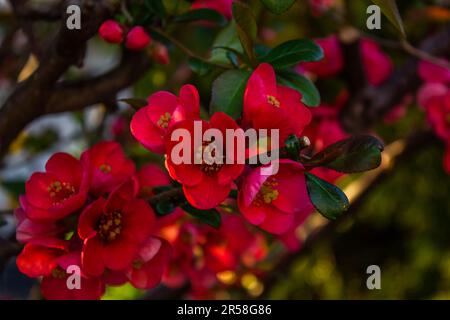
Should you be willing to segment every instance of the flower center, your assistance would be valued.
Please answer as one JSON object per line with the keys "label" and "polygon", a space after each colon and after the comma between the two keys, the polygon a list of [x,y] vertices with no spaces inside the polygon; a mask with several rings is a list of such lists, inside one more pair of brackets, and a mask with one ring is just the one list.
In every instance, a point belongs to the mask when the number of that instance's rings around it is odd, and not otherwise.
{"label": "flower center", "polygon": [[57,267],[53,269],[51,273],[54,278],[59,279],[64,279],[66,276],[66,272],[59,266],[57,266]]}
{"label": "flower center", "polygon": [[279,191],[274,188],[278,185],[278,183],[274,178],[270,178],[264,182],[254,200],[253,203],[256,206],[258,206],[270,204],[275,200],[277,199],[279,195]]}
{"label": "flower center", "polygon": [[278,108],[280,107],[280,103],[278,99],[275,97],[271,95],[268,95],[267,98],[267,102],[273,106],[277,107]]}
{"label": "flower center", "polygon": [[107,174],[111,173],[112,169],[110,165],[107,164],[103,164],[99,166],[99,170],[105,174]]}
{"label": "flower center", "polygon": [[120,234],[122,230],[122,212],[118,211],[103,213],[99,221],[97,230],[101,238],[106,242],[110,242],[115,240]]}
{"label": "flower center", "polygon": [[167,112],[162,115],[161,116],[157,122],[157,124],[159,127],[164,129],[168,128],[170,120],[171,120],[171,114]]}
{"label": "flower center", "polygon": [[[199,149],[196,154],[196,158],[202,160],[201,166],[201,170],[207,175],[211,175],[218,172],[224,165],[222,160],[222,163],[218,163],[215,161],[216,155],[216,151],[217,149],[215,144],[213,140],[213,142],[203,142],[203,145]],[[225,157],[222,155],[222,159]]]}
{"label": "flower center", "polygon": [[53,204],[58,204],[69,198],[76,193],[75,187],[74,187],[69,183],[64,182],[62,183],[59,181],[54,181],[48,186],[47,191],[49,192],[50,196],[52,199]]}

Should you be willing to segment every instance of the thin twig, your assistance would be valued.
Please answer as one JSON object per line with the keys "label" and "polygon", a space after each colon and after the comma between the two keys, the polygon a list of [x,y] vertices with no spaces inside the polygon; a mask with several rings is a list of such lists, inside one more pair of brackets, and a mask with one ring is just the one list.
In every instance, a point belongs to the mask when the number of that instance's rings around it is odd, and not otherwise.
{"label": "thin twig", "polygon": [[231,69],[234,68],[228,65],[221,64],[210,61],[196,54],[179,41],[167,33],[162,30],[158,28],[152,27],[150,27],[150,30],[158,34],[167,39],[187,55],[190,57],[195,58],[205,63],[224,69]]}

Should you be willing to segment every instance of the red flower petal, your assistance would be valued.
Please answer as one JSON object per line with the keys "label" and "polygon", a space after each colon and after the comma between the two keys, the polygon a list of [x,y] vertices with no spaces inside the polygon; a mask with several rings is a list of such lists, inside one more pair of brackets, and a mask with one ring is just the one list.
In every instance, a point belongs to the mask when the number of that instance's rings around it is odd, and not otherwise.
{"label": "red flower petal", "polygon": [[46,247],[29,243],[24,248],[17,258],[16,262],[17,266],[20,271],[28,276],[34,278],[49,275],[52,271],[57,265],[56,258],[63,252],[60,250]]}
{"label": "red flower petal", "polygon": [[277,234],[282,234],[288,231],[291,227],[294,221],[295,215],[293,214],[289,214],[283,213],[276,209],[270,206],[265,206],[266,215],[265,220],[258,226],[262,229],[270,233]]}
{"label": "red flower petal", "polygon": [[123,210],[123,225],[122,232],[121,236],[128,241],[138,245],[144,241],[152,231],[154,229],[156,222],[156,216],[149,204],[145,201],[140,199],[136,199],[127,203]]}
{"label": "red flower petal", "polygon": [[227,186],[222,185],[218,184],[216,178],[204,175],[202,182],[194,186],[183,185],[183,190],[186,197],[189,203],[195,207],[204,210],[213,208],[217,206],[225,200],[228,196],[231,190],[231,185]]}
{"label": "red flower petal", "polygon": [[103,209],[106,202],[104,198],[100,198],[94,202],[87,207],[81,214],[79,219],[78,230],[78,234],[81,239],[86,239],[96,235],[97,231],[95,229],[97,224],[100,217],[103,213]]}
{"label": "red flower petal", "polygon": [[[132,262],[138,251],[138,246],[136,245],[120,239],[107,244],[103,247],[100,258],[104,261],[106,267],[112,270],[117,271],[123,270],[129,266],[130,266]],[[96,258],[99,259],[99,257]]]}
{"label": "red flower petal", "polygon": [[93,276],[99,276],[103,273],[105,269],[105,265],[102,254],[103,250],[103,245],[99,237],[93,237],[85,240],[81,257],[82,268],[86,274]]}
{"label": "red flower petal", "polygon": [[160,128],[153,124],[148,116],[146,108],[148,108],[148,106],[137,111],[134,115],[131,121],[130,128],[131,132],[136,139],[146,148],[154,153],[163,154],[165,150],[164,143],[164,131]]}

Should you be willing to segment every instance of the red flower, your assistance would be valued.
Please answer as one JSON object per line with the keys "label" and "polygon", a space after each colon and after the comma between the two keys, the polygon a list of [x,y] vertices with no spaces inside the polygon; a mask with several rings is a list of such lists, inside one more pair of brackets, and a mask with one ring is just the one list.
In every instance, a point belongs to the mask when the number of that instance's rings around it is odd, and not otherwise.
{"label": "red flower", "polygon": [[326,38],[314,40],[323,50],[324,54],[324,58],[320,61],[314,62],[301,63],[300,67],[309,72],[314,74],[319,77],[326,77],[333,76],[339,73],[343,69],[344,60],[340,46],[337,36],[333,35]]}
{"label": "red flower", "polygon": [[[214,142],[199,141],[193,142],[195,137],[194,132],[195,122],[202,124],[202,138],[205,131],[209,129],[218,129],[222,134],[224,146],[227,146],[226,135],[226,130],[231,129],[235,130],[239,128],[235,121],[227,115],[221,112],[217,112],[211,118],[209,123],[202,120],[187,120],[180,122],[173,126],[166,139],[167,153],[166,166],[171,177],[182,184],[184,193],[188,201],[194,206],[200,209],[207,209],[214,208],[226,199],[233,186],[233,181],[240,175],[244,168],[244,164],[236,164],[236,160],[231,164],[227,163],[232,155],[237,160],[235,150],[227,150],[223,148],[223,157],[222,164],[210,162],[203,160],[201,164],[196,164],[193,158],[200,154],[207,153],[204,149],[214,148]],[[171,141],[171,133],[177,129],[182,129],[189,133],[190,137],[192,154],[190,156],[190,163],[175,164],[172,158],[172,152],[179,142],[175,141]],[[194,150],[196,144],[200,144],[200,150]],[[182,136],[183,140],[187,138]],[[215,146],[220,148],[223,146]]]}
{"label": "red flower", "polygon": [[373,85],[377,86],[383,83],[389,77],[393,70],[393,64],[389,56],[384,53],[380,48],[377,43],[371,40],[367,39],[361,39],[361,48],[362,60],[367,76],[368,82]]}
{"label": "red flower", "polygon": [[130,268],[127,270],[126,274],[132,285],[137,288],[144,289],[149,289],[154,287],[160,283],[164,272],[170,258],[171,248],[168,242],[162,239],[154,237],[149,237],[144,243],[139,250],[139,251]]}
{"label": "red flower", "polygon": [[448,141],[450,138],[450,91],[447,90],[446,94],[441,96],[436,96],[429,99],[426,104],[425,107],[427,111],[427,117],[429,122],[438,136],[445,141]]}
{"label": "red flower", "polygon": [[123,29],[121,25],[117,22],[113,20],[108,20],[104,22],[103,22],[99,30],[99,34],[102,39],[110,43],[117,44],[121,43],[123,40]]}
{"label": "red flower", "polygon": [[14,212],[15,217],[17,221],[16,233],[16,237],[17,241],[24,243],[28,242],[33,239],[53,237],[62,232],[63,228],[59,226],[53,221],[34,221],[27,218],[26,213],[26,200],[24,196],[20,196],[19,200],[21,204],[21,208],[16,209]]}
{"label": "red flower", "polygon": [[282,144],[289,135],[294,134],[300,136],[304,128],[311,120],[311,114],[307,107],[301,103],[302,96],[299,92],[290,88],[282,86],[277,86],[275,73],[273,67],[267,63],[263,63],[254,71],[249,80],[244,95],[244,100],[243,121],[245,125],[257,129],[280,129],[280,144]]}
{"label": "red flower", "polygon": [[127,35],[126,40],[126,46],[129,50],[138,51],[145,49],[150,43],[151,42],[151,38],[142,26],[136,26],[131,29]]}
{"label": "red flower", "polygon": [[54,238],[43,238],[32,240],[26,244],[24,248],[17,258],[16,263],[19,270],[29,277],[35,278],[50,275],[53,269],[57,268],[57,258],[67,252],[69,244],[68,242]]}
{"label": "red flower", "polygon": [[[299,73],[303,70],[314,74],[319,77],[325,77],[334,76],[342,71],[344,64],[344,60],[338,37],[334,35],[325,38],[316,40],[316,43],[324,50],[324,57],[321,61],[313,62],[301,63],[298,68]],[[366,72],[368,81],[371,84],[377,86],[384,82],[390,75],[393,69],[393,64],[389,56],[384,53],[376,43],[368,39],[362,39],[360,44],[361,48],[361,54],[363,66]]]}
{"label": "red flower", "polygon": [[135,173],[135,165],[131,160],[127,159],[121,147],[118,143],[111,141],[105,141],[95,145],[81,155],[81,161],[83,165],[90,174],[91,180],[90,192],[97,196],[110,192],[126,180]]}
{"label": "red flower", "polygon": [[301,211],[295,214],[294,222],[287,232],[283,234],[278,236],[278,237],[282,242],[287,249],[291,252],[299,251],[303,244],[301,239],[298,234],[298,229],[304,224],[307,219],[315,210],[312,204],[311,204],[310,208]]}
{"label": "red flower", "polygon": [[238,207],[246,219],[251,223],[271,233],[280,234],[287,232],[294,222],[296,212],[302,212],[310,209],[310,201],[307,192],[303,166],[300,163],[289,160],[280,160],[280,164],[278,173],[274,175],[263,175],[263,167],[255,168],[245,177],[239,192],[238,201]]}
{"label": "red flower", "polygon": [[88,275],[99,276],[104,272],[106,268],[116,271],[123,270],[130,266],[138,251],[143,242],[148,238],[155,224],[155,215],[148,203],[135,197],[137,190],[135,184],[131,179],[111,193],[108,199],[100,198],[94,202],[84,210],[79,219],[78,232],[80,237],[84,242],[82,252],[82,263],[83,269]]}
{"label": "red flower", "polygon": [[217,11],[226,17],[226,18],[231,19],[232,15],[232,0],[195,0],[192,5],[192,9],[198,9],[202,8],[211,9]]}
{"label": "red flower", "polygon": [[55,153],[48,161],[46,165],[46,172],[42,172],[34,173],[26,183],[25,187],[26,191],[24,203],[27,217],[32,220],[39,220],[54,221],[62,218],[76,211],[82,207],[86,201],[89,183],[88,176],[84,173],[80,162],[69,154],[63,153]]}
{"label": "red flower", "polygon": [[182,120],[189,119],[198,119],[200,115],[200,101],[197,89],[191,85],[184,85],[180,90],[180,94],[179,98],[169,92],[163,91],[158,92],[149,97],[147,106],[136,112],[131,122],[131,131],[134,137],[146,148],[153,152],[162,154],[165,150],[164,143],[164,138],[169,128],[174,124]]}
{"label": "red flower", "polygon": [[156,187],[169,186],[171,182],[170,178],[165,171],[161,169],[158,165],[154,164],[148,164],[144,166],[137,172],[136,177],[138,180],[140,189],[139,193],[140,197],[144,198],[148,198],[154,195],[153,188]]}
{"label": "red flower", "polygon": [[[450,84],[450,70],[427,61],[421,61],[419,64],[418,72],[423,81],[430,83],[437,83]],[[447,60],[443,59],[442,62],[448,62]]]}
{"label": "red flower", "polygon": [[44,277],[41,283],[41,291],[44,297],[49,300],[98,300],[105,293],[105,286],[100,278],[91,278],[87,277],[83,274],[80,275],[80,289],[69,289],[67,283],[70,275],[66,271],[69,266],[81,266],[80,257],[81,253],[79,251],[75,251],[68,254],[61,256],[56,260],[57,264],[53,269],[50,275]]}

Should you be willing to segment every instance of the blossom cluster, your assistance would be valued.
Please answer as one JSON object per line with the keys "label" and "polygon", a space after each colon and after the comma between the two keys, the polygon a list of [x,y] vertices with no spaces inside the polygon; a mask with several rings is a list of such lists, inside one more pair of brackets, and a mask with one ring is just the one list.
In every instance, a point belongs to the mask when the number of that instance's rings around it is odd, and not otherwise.
{"label": "blossom cluster", "polygon": [[[288,230],[297,216],[310,207],[304,177],[304,169],[301,164],[288,159],[279,160],[280,172],[270,176],[263,173],[262,167],[251,168],[239,163],[226,163],[220,164],[203,162],[199,164],[191,163],[174,164],[172,157],[172,151],[178,143],[171,140],[171,133],[176,129],[182,128],[194,136],[194,123],[199,120],[199,96],[196,88],[191,85],[186,85],[181,88],[179,97],[164,91],[153,94],[148,100],[148,105],[137,112],[131,122],[131,132],[140,143],[152,152],[166,154],[166,166],[171,178],[182,185],[185,197],[192,206],[205,210],[216,207],[228,198],[231,191],[237,188],[239,192],[238,205],[244,217],[251,223],[271,233],[282,234]],[[209,122],[203,120],[203,131],[212,128],[224,132],[228,129],[248,128],[259,129],[279,129],[280,141],[285,141],[290,134],[301,136],[304,129],[311,121],[311,112],[301,101],[301,94],[290,88],[277,85],[275,73],[270,64],[261,64],[253,73],[248,81],[243,100],[244,106],[242,120],[239,124],[231,117],[221,112],[214,113]],[[210,144],[203,142],[203,149]],[[235,152],[227,149],[225,153]]]}
{"label": "blossom cluster", "polygon": [[418,93],[417,99],[420,107],[421,107],[426,111],[427,119],[432,128],[436,134],[446,145],[446,151],[443,162],[446,172],[450,175],[450,89],[450,70],[429,62],[422,61],[419,65],[419,74],[423,82],[423,84]]}
{"label": "blossom cluster", "polygon": [[[170,246],[167,241],[157,236],[158,227],[155,213],[142,195],[147,193],[148,185],[152,185],[153,175],[149,177],[146,166],[136,173],[134,162],[126,158],[120,145],[114,142],[101,142],[84,152],[79,160],[66,153],[56,153],[48,161],[44,172],[34,173],[26,183],[26,193],[20,199],[21,207],[14,212],[18,221],[17,232],[17,240],[26,245],[17,259],[17,266],[21,272],[32,278],[42,278],[41,288],[43,296],[48,299],[97,299],[101,297],[107,284],[115,285],[129,282],[137,288],[151,288],[160,282],[166,263],[170,256]],[[81,277],[80,288],[72,290],[68,287],[67,282],[70,275],[67,271],[71,265],[79,268]]]}

